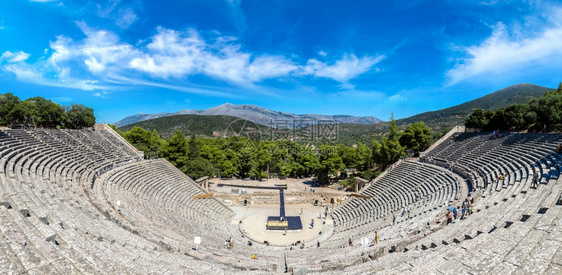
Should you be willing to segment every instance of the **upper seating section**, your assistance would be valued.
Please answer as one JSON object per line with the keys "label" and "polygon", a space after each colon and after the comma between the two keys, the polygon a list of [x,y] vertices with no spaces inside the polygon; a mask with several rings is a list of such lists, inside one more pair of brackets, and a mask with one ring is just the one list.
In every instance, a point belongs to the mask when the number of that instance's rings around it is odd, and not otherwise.
{"label": "upper seating section", "polygon": [[456,167],[466,172],[474,180],[471,180],[475,188],[484,188],[500,179],[507,184],[512,184],[533,175],[533,169],[537,170],[538,176],[542,182],[546,182],[551,178],[558,178],[560,172],[558,168],[561,160],[560,155],[555,153],[558,144],[562,143],[562,135],[558,134],[503,133],[499,138],[491,133],[461,133],[452,136],[427,153],[422,160],[444,164],[449,167]]}

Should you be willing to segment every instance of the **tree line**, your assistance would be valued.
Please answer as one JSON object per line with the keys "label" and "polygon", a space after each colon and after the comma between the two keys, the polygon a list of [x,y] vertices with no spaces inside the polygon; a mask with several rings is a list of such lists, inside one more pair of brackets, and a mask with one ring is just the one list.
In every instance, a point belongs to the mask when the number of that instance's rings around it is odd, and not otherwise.
{"label": "tree line", "polygon": [[513,129],[518,130],[530,129],[531,128],[540,130],[544,127],[550,128],[559,128],[562,123],[562,81],[556,90],[550,92],[546,91],[541,97],[531,99],[528,104],[513,104],[505,108],[500,108],[495,111],[489,110],[475,109],[465,121],[465,127],[472,128],[481,129],[485,131],[490,131],[498,129],[507,130]]}
{"label": "tree line", "polygon": [[115,130],[140,151],[144,151],[146,157],[156,156],[165,158],[183,172],[195,179],[205,176],[229,178],[233,177],[259,179],[271,177],[304,177],[315,176],[320,184],[326,184],[347,168],[355,170],[361,176],[369,180],[373,178],[388,166],[404,156],[407,150],[413,154],[417,154],[430,146],[431,134],[429,128],[421,122],[415,123],[409,126],[400,134],[392,116],[389,135],[379,140],[375,140],[370,144],[359,143],[352,146],[347,146],[343,144],[324,144],[317,146],[286,140],[254,140],[244,137],[212,138],[198,138],[194,136],[186,137],[179,130],[167,140],[162,139],[155,130],[149,132],[137,126],[126,132],[122,132],[112,126]]}
{"label": "tree line", "polygon": [[53,128],[65,128],[76,129],[93,126],[95,123],[95,117],[92,109],[81,104],[72,104],[69,106],[62,106],[42,97],[34,97],[22,101],[16,96],[10,93],[0,94],[0,125],[8,126],[9,125],[29,125],[38,127]]}

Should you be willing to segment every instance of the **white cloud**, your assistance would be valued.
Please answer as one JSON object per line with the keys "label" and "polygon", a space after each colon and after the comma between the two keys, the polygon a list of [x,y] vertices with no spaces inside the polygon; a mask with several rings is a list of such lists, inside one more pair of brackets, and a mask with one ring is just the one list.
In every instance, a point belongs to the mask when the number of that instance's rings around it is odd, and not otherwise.
{"label": "white cloud", "polygon": [[303,67],[302,74],[305,75],[312,75],[318,77],[330,78],[340,82],[344,83],[368,71],[376,64],[385,58],[384,54],[376,57],[365,56],[361,58],[357,58],[354,54],[344,54],[342,59],[336,61],[334,64],[330,65],[315,59],[309,59],[306,66]]}
{"label": "white cloud", "polygon": [[461,48],[467,56],[463,58],[451,69],[447,72],[448,84],[450,85],[479,76],[482,77],[496,77],[516,73],[525,74],[525,70],[537,65],[548,65],[553,69],[561,69],[560,64],[562,61],[562,24],[552,21],[549,27],[544,27],[540,30],[532,34],[524,33],[519,32],[520,27],[516,25],[510,29],[500,21],[492,27],[493,31],[491,35],[482,44]]}
{"label": "white cloud", "polygon": [[232,37],[218,37],[213,45],[204,41],[195,30],[191,29],[184,33],[166,29],[159,28],[157,34],[152,37],[152,41],[146,46],[147,50],[143,56],[135,58],[130,62],[130,66],[136,70],[143,71],[157,77],[164,78],[173,77],[177,78],[197,74],[202,74],[229,82],[244,86],[267,79],[286,76],[297,70],[298,66],[292,61],[282,56],[265,55],[253,57],[252,54],[241,51],[241,45],[231,43],[237,40]]}
{"label": "white cloud", "polygon": [[42,75],[31,67],[23,66],[15,64],[10,64],[5,66],[4,65],[4,69],[10,72],[14,73],[19,80],[28,81],[33,81],[34,79],[38,79],[42,78]]}
{"label": "white cloud", "polygon": [[108,3],[110,5],[105,6],[101,4],[100,3],[96,4],[97,9],[96,14],[101,17],[106,18],[108,18],[112,12],[120,2],[122,0],[109,0]]}
{"label": "white cloud", "polygon": [[498,2],[498,0],[489,0],[487,1],[483,1],[479,2],[479,4],[488,6],[492,6],[497,4]]}
{"label": "white cloud", "polygon": [[132,59],[129,64],[131,68],[148,73],[150,75],[162,78],[175,77],[180,77],[200,71],[201,64],[198,64],[207,56],[204,53],[206,46],[204,42],[195,31],[191,30],[187,32],[187,36],[183,36],[177,31],[160,28],[158,28],[158,33],[152,37],[152,41],[146,47],[146,51],[143,56],[137,57]]}
{"label": "white cloud", "polygon": [[317,53],[321,56],[326,57],[327,56],[327,52],[326,52],[322,50],[321,50]]}
{"label": "white cloud", "polygon": [[0,57],[0,61],[5,60],[9,63],[13,63],[20,62],[24,61],[28,59],[30,55],[29,54],[22,51],[20,51],[13,53],[9,51],[5,51]]}
{"label": "white cloud", "polygon": [[395,94],[395,95],[390,96],[386,102],[391,103],[398,103],[407,101],[407,97],[403,96],[399,94]]}
{"label": "white cloud", "polygon": [[[43,74],[34,67],[21,63],[15,63],[4,66],[4,70],[10,72],[14,74],[18,80],[44,86],[67,88],[71,88],[85,90],[91,90],[103,88],[109,88],[96,84],[99,82],[96,80],[85,80],[70,78],[66,76],[61,77],[57,79],[53,79],[44,77]],[[60,73],[64,75],[66,73],[62,72]]]}
{"label": "white cloud", "polygon": [[207,43],[195,30],[191,29],[184,33],[167,29],[159,28],[157,34],[152,37],[152,41],[146,46],[147,50],[144,55],[133,59],[130,63],[131,67],[161,78],[178,77],[195,74],[203,74],[232,83],[247,85],[267,79],[292,75],[312,75],[317,77],[330,78],[340,82],[346,82],[371,69],[374,65],[382,60],[384,56],[358,58],[353,54],[344,54],[342,59],[331,65],[314,59],[309,59],[306,65],[299,65],[283,56],[264,55],[255,57],[241,50],[241,45],[231,43],[237,40],[231,37],[219,37],[214,44]]}
{"label": "white cloud", "polygon": [[118,27],[122,29],[126,29],[135,22],[137,21],[138,17],[137,15],[131,7],[124,7],[118,8],[118,6],[124,6],[121,4],[121,0],[111,0],[107,2],[107,5],[97,3],[96,6],[97,8],[96,13],[99,17],[106,18],[110,19],[115,21],[115,23]]}
{"label": "white cloud", "polygon": [[87,36],[83,41],[76,42],[69,38],[62,36],[58,36],[56,41],[50,43],[50,48],[54,51],[49,60],[50,64],[61,71],[65,67],[70,68],[73,62],[79,62],[86,66],[89,71],[94,74],[104,73],[121,70],[132,56],[139,54],[131,45],[119,42],[119,37],[112,33],[104,30],[95,30],[78,21],[78,25]]}
{"label": "white cloud", "polygon": [[109,94],[111,94],[111,92],[105,91],[100,91],[98,92],[97,92],[93,94],[92,95],[92,96],[97,97],[99,97],[103,99],[107,99]]}
{"label": "white cloud", "polygon": [[40,2],[42,3],[47,2],[51,2],[56,1],[58,0],[30,0],[30,2]]}
{"label": "white cloud", "polygon": [[124,9],[120,9],[116,21],[116,25],[123,29],[126,29],[138,19],[138,18],[134,11],[130,8],[126,8]]}
{"label": "white cloud", "polygon": [[[162,28],[157,28],[157,33],[148,40],[148,44],[136,46],[120,41],[120,37],[110,31],[91,28],[83,22],[76,22],[86,37],[80,40],[74,40],[65,36],[58,36],[50,44],[50,49],[45,51],[46,57],[42,57],[34,64],[23,62],[30,56],[23,52],[14,53],[6,52],[2,55],[2,60],[23,63],[18,67],[5,67],[6,71],[14,73],[19,80],[52,86],[57,81],[66,87],[76,87],[87,90],[98,89],[112,90],[112,87],[102,87],[99,81],[109,83],[113,79],[130,79],[148,78],[153,80],[150,85],[155,86],[154,82],[162,81],[180,83],[184,83],[189,76],[202,75],[226,82],[238,87],[267,94],[267,89],[260,88],[257,83],[269,79],[295,76],[299,77],[310,76],[332,79],[342,83],[341,89],[352,89],[353,85],[349,83],[350,80],[370,70],[383,59],[384,55],[374,57],[366,56],[359,58],[353,54],[344,54],[341,59],[326,63],[311,58],[304,64],[298,64],[296,56],[287,57],[279,55],[256,55],[242,50],[242,45],[237,44],[237,38],[228,36],[219,36],[212,40],[204,40],[196,30],[179,31]],[[132,81],[127,81],[122,85],[131,85]]]}

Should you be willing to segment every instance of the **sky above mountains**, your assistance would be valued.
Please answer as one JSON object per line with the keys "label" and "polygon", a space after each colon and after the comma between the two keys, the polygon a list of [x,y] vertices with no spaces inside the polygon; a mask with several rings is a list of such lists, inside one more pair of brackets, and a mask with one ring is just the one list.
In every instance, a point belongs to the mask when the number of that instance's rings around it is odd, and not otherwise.
{"label": "sky above mountains", "polygon": [[169,0],[165,1],[119,0],[80,1],[66,0],[0,0],[0,93],[12,92],[21,98],[43,96],[61,104],[82,103],[94,108],[98,122],[114,122],[135,113],[175,112],[184,109],[205,109],[227,102],[238,104],[253,104],[274,110],[295,113],[345,114],[377,117],[387,121],[392,113],[398,118],[456,105],[516,83],[531,83],[556,88],[562,77],[562,6],[558,1],[415,1],[319,1]]}

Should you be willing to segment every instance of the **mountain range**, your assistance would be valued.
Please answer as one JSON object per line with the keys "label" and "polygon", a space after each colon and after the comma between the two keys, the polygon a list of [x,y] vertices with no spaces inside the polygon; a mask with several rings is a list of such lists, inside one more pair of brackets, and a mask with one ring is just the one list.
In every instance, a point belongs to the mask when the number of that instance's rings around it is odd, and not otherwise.
{"label": "mountain range", "polygon": [[[346,118],[339,121],[337,127],[338,142],[350,145],[360,142],[367,143],[373,139],[381,136],[388,132],[389,128],[388,122],[383,122],[373,117],[330,116],[310,115],[297,115],[273,111],[253,105],[233,105],[228,103],[203,111],[186,110],[179,112],[185,114],[141,114],[125,118],[118,123],[125,125],[118,128],[123,131],[127,131],[136,126],[149,130],[156,130],[165,138],[169,138],[177,129],[186,134],[195,134],[201,137],[209,137],[224,136],[226,130],[238,119],[243,124],[247,121],[257,123],[259,128],[265,132],[278,132],[273,130],[277,125],[270,125],[270,121],[280,121],[301,118],[323,119]],[[513,104],[527,103],[533,98],[542,96],[545,91],[552,91],[553,89],[531,84],[524,83],[510,86],[473,100],[444,109],[422,113],[406,118],[396,120],[398,126],[402,129],[415,122],[423,121],[438,137],[456,125],[462,125],[470,113],[476,108],[495,110]],[[298,129],[305,132],[317,129],[312,125]],[[286,131],[282,132],[289,135],[297,132]],[[212,115],[212,113],[219,113],[227,115]],[[284,127],[277,127],[278,130]]]}
{"label": "mountain range", "polygon": [[301,115],[271,110],[254,105],[247,104],[237,105],[226,103],[215,107],[204,110],[183,110],[175,113],[139,114],[129,116],[115,123],[115,126],[120,127],[152,119],[177,115],[225,116],[229,116],[244,119],[258,124],[265,125],[274,128],[300,128],[299,125],[309,123],[333,124],[336,123],[340,124],[344,123],[368,125],[381,122],[383,121],[373,116],[362,116],[362,117],[347,115],[332,115],[310,114],[301,114]]}

